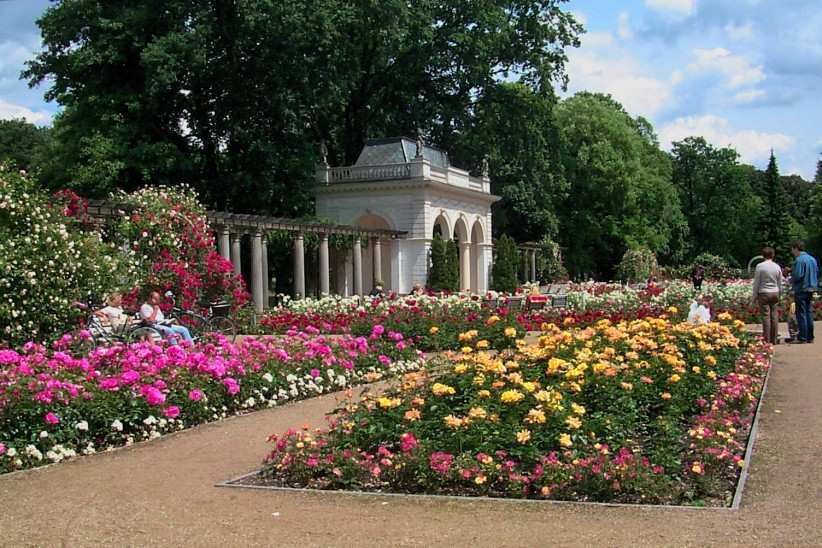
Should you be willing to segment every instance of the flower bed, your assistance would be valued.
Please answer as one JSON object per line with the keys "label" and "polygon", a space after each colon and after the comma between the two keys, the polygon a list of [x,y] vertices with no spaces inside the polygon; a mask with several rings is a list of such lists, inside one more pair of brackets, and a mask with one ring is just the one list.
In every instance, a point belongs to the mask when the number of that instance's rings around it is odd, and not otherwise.
{"label": "flower bed", "polygon": [[273,446],[256,481],[279,486],[377,491],[624,502],[684,503],[699,502],[721,505],[728,501],[741,466],[744,445],[768,365],[767,348],[750,344],[740,322],[695,326],[655,317],[616,325],[606,320],[584,329],[561,330],[553,327],[536,344],[493,355],[481,351],[489,344],[470,333],[462,335],[463,352],[448,371],[432,379],[426,372],[406,374],[399,387],[384,394],[366,396],[335,411],[328,431],[291,430],[270,438]]}
{"label": "flower bed", "polygon": [[384,376],[420,369],[423,357],[399,334],[378,327],[367,337],[338,336],[329,339],[314,332],[289,332],[285,337],[246,339],[235,345],[221,339],[192,346],[162,346],[143,343],[97,349],[86,355],[72,353],[68,347],[76,342],[69,334],[58,341],[52,350],[30,342],[20,351],[0,350],[0,473],[60,461],[79,453],[90,454],[228,416],[349,387],[355,384],[378,380]]}

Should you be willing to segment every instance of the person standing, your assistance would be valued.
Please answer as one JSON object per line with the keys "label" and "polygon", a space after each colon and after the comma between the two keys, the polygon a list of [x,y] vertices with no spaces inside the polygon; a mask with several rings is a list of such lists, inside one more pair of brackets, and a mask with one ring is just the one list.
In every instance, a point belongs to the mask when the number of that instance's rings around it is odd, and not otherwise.
{"label": "person standing", "polygon": [[753,284],[753,300],[759,307],[762,315],[763,337],[769,344],[777,344],[778,326],[778,309],[780,297],[782,290],[782,269],[773,259],[776,251],[771,247],[766,247],[761,251],[765,260],[756,266]]}
{"label": "person standing", "polygon": [[818,265],[816,259],[805,252],[804,242],[798,240],[793,242],[791,251],[795,258],[791,276],[792,285],[796,307],[796,316],[798,327],[798,334],[795,343],[812,343],[814,339],[814,316],[812,308],[812,293],[818,290]]}
{"label": "person standing", "polygon": [[692,271],[691,275],[691,279],[693,286],[696,291],[701,291],[703,281],[705,276],[704,273],[704,267],[701,265],[696,265]]}

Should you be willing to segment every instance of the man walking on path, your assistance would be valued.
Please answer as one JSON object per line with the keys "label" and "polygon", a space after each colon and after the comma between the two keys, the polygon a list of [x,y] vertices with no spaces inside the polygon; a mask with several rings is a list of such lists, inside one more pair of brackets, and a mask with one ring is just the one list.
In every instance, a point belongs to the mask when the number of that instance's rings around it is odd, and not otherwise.
{"label": "man walking on path", "polygon": [[818,288],[818,265],[816,259],[804,251],[804,243],[796,240],[792,245],[792,253],[795,258],[791,279],[796,305],[796,314],[798,329],[797,343],[812,343],[814,339],[814,317],[811,300],[813,294]]}
{"label": "man walking on path", "polygon": [[762,252],[765,260],[757,265],[753,285],[753,297],[754,303],[759,305],[762,316],[763,334],[765,341],[771,344],[777,344],[778,324],[778,311],[780,296],[782,292],[782,271],[780,266],[772,260],[776,251],[771,247],[765,247]]}

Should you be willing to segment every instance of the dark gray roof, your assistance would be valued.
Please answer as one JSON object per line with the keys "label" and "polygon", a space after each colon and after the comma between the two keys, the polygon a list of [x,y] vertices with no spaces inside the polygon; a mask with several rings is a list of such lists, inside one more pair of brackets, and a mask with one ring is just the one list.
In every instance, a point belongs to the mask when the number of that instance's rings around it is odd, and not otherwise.
{"label": "dark gray roof", "polygon": [[[398,138],[376,139],[367,140],[355,164],[361,166],[397,164],[410,162],[416,155],[416,140],[406,137],[396,137]],[[430,145],[423,145],[423,158],[430,161],[432,165],[446,169],[449,165],[447,153]]]}

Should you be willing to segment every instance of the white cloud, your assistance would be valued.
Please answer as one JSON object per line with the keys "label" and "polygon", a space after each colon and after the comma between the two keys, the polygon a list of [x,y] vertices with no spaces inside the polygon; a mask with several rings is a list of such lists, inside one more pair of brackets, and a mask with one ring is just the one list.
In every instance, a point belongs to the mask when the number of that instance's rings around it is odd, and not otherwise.
{"label": "white cloud", "polygon": [[726,118],[709,114],[700,116],[690,116],[678,118],[662,127],[659,132],[660,142],[665,148],[670,148],[672,142],[681,140],[690,136],[701,136],[714,145],[720,147],[731,146],[740,154],[742,161],[751,163],[765,161],[769,156],[771,149],[781,152],[786,152],[792,148],[795,141],[793,137],[780,133],[770,133],[747,129],[737,129],[732,127]]}
{"label": "white cloud", "polygon": [[711,49],[695,49],[693,52],[696,58],[696,62],[689,64],[688,69],[692,72],[700,72],[717,73],[723,76],[723,85],[729,88],[735,88],[758,83],[764,80],[765,76],[762,65],[753,66],[748,59],[742,56],[733,54],[725,48],[718,47]]}
{"label": "white cloud", "polygon": [[629,14],[626,12],[621,12],[618,17],[617,22],[617,33],[620,38],[624,40],[629,40],[633,37],[633,33],[631,27],[629,18]]}
{"label": "white cloud", "polygon": [[650,69],[635,59],[630,51],[621,49],[616,44],[612,34],[599,32],[586,34],[582,38],[581,48],[570,51],[568,67],[569,79],[569,90],[573,92],[585,90],[596,92],[609,93],[632,114],[651,117],[671,104],[673,97],[673,85],[670,81],[653,77]]}
{"label": "white cloud", "polygon": [[665,14],[686,16],[691,14],[695,11],[696,5],[696,0],[645,0],[645,5],[650,8]]}
{"label": "white cloud", "polygon": [[0,98],[0,119],[10,119],[23,118],[31,123],[39,125],[46,125],[51,122],[52,114],[44,111],[34,111],[28,108],[5,101]]}
{"label": "white cloud", "polygon": [[752,89],[745,91],[739,92],[734,95],[734,101],[741,104],[754,102],[755,101],[764,98],[766,94],[765,90],[757,89]]}

